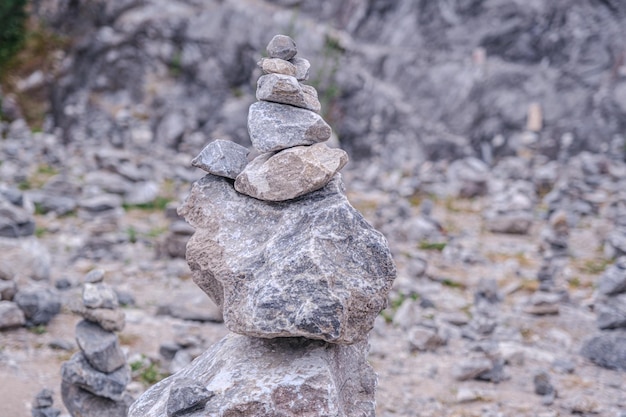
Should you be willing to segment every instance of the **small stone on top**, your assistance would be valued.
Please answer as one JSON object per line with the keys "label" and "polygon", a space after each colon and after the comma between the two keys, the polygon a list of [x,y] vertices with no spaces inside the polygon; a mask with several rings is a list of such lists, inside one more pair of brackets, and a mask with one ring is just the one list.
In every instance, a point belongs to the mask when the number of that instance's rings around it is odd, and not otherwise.
{"label": "small stone on top", "polygon": [[282,35],[276,35],[270,42],[267,47],[267,51],[270,58],[279,58],[284,60],[288,60],[294,57],[297,53],[296,45],[294,40],[288,36]]}

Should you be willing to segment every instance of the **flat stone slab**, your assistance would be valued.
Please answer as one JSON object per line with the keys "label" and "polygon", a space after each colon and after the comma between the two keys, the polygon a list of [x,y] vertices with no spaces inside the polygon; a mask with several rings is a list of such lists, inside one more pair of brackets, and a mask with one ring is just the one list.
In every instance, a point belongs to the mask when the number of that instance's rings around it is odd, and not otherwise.
{"label": "flat stone slab", "polygon": [[191,193],[178,211],[196,230],[187,247],[187,258],[195,283],[223,308],[224,322],[231,331],[251,336],[268,338],[298,336],[338,343],[352,343],[365,338],[373,326],[374,319],[387,303],[387,294],[396,275],[395,267],[385,238],[368,223],[349,203],[345,196],[341,179],[338,175],[324,188],[288,202],[268,202],[251,198],[235,191],[231,183],[219,177],[208,175],[193,184]]}
{"label": "flat stone slab", "polygon": [[282,59],[276,58],[262,58],[257,64],[261,69],[264,74],[268,74],[272,73],[292,76],[296,77],[297,71],[296,66],[292,63],[288,61]]}
{"label": "flat stone slab", "polygon": [[243,170],[248,162],[247,158],[249,151],[247,148],[231,141],[217,139],[206,146],[197,157],[192,160],[192,165],[212,174],[233,179]]}
{"label": "flat stone slab", "polygon": [[332,149],[324,144],[317,144],[310,146],[299,146],[287,149],[274,154],[268,153],[261,155],[248,164],[242,173],[236,178],[235,189],[239,192],[261,200],[272,201],[285,201],[301,196],[321,188],[327,184],[335,174],[344,167],[348,160],[347,153],[340,149]]}
{"label": "flat stone slab", "polygon": [[182,370],[151,387],[130,407],[128,417],[158,417],[169,416],[166,410],[179,408],[171,405],[185,402],[178,398],[182,386],[186,380],[194,386],[203,386],[210,395],[198,395],[199,405],[177,415],[192,417],[227,416],[248,417],[301,417],[305,416],[326,417],[352,417],[356,416],[373,417],[375,413],[374,395],[377,378],[366,360],[367,342],[348,346],[331,344],[299,338],[260,339],[231,334],[224,338]]}
{"label": "flat stone slab", "polygon": [[251,105],[248,114],[248,130],[254,148],[263,153],[277,151],[296,146],[309,145],[326,141],[331,137],[332,129],[323,119],[320,115],[312,111],[278,103],[259,101]]}
{"label": "flat stone slab", "polygon": [[321,105],[314,87],[301,85],[295,77],[281,74],[268,74],[261,76],[258,80],[257,85],[256,98],[260,100],[281,103],[303,108],[319,113],[321,109]]}

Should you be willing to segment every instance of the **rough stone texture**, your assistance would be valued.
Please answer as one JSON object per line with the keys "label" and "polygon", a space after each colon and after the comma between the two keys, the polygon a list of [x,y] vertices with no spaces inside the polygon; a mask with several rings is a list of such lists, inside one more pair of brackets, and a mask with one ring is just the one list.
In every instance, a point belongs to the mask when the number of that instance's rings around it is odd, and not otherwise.
{"label": "rough stone texture", "polygon": [[206,389],[204,385],[194,380],[187,378],[180,378],[172,382],[169,392],[166,411],[168,417],[174,417],[186,415],[194,411],[201,410],[205,405],[209,399],[213,397],[214,393]]}
{"label": "rough stone texture", "polygon": [[607,332],[603,332],[586,341],[582,347],[581,354],[585,357],[598,365],[606,368],[626,371],[626,331],[611,331]]}
{"label": "rough stone texture", "polygon": [[118,309],[115,310],[103,308],[92,309],[86,308],[81,304],[74,304],[70,306],[72,312],[80,315],[87,320],[98,324],[104,329],[108,331],[122,331],[125,325],[125,314]]}
{"label": "rough stone texture", "polygon": [[271,152],[302,145],[310,145],[328,140],[332,132],[331,127],[317,113],[287,105],[276,103],[260,101],[251,105],[248,114],[248,129],[253,146],[260,152]]}
{"label": "rough stone texture", "polygon": [[124,366],[111,373],[103,373],[93,368],[89,363],[83,353],[77,351],[69,361],[63,363],[61,370],[62,378],[64,382],[77,386],[92,393],[92,394],[110,399],[114,401],[119,401],[123,399],[126,387],[131,378],[130,366]]}
{"label": "rough stone texture", "polygon": [[252,199],[236,192],[229,182],[209,174],[193,185],[191,193],[179,211],[196,230],[188,245],[187,258],[195,281],[223,310],[225,323],[231,331],[257,337],[300,336],[337,343],[352,343],[363,338],[372,327],[375,317],[386,304],[386,296],[397,273],[385,238],[368,224],[346,199],[341,179],[338,175],[324,188],[287,203],[274,203]]}
{"label": "rough stone texture", "polygon": [[263,154],[253,160],[235,180],[235,189],[239,192],[261,200],[272,201],[282,201],[292,199],[306,194],[321,188],[327,184],[335,174],[344,167],[348,160],[347,154],[342,149],[332,149],[321,143],[313,145],[293,147],[274,154],[269,153]]}
{"label": "rough stone texture", "polygon": [[218,139],[208,144],[197,157],[192,160],[191,164],[212,174],[228,178],[235,179],[238,174],[243,170],[248,162],[247,158],[249,151],[248,149],[231,141]]}
{"label": "rough stone texture", "polygon": [[281,103],[303,108],[319,113],[321,109],[321,105],[318,99],[313,87],[301,85],[295,77],[278,74],[268,74],[262,76],[258,79],[256,97],[259,100]]}
{"label": "rough stone texture", "polygon": [[14,298],[15,303],[22,309],[28,324],[36,325],[49,323],[51,319],[60,312],[61,306],[61,301],[59,295],[53,290],[49,288],[41,288],[34,287],[30,288],[20,289]]}
{"label": "rough stone texture", "polygon": [[48,389],[42,389],[35,397],[32,406],[34,408],[47,408],[53,406],[53,392]]}
{"label": "rough stone texture", "polygon": [[291,62],[282,59],[276,58],[262,58],[257,64],[261,69],[264,74],[268,74],[272,73],[293,76],[295,77],[297,74],[297,69],[295,65]]}
{"label": "rough stone texture", "polygon": [[366,343],[345,346],[298,338],[257,339],[231,333],[177,374],[154,385],[131,406],[128,417],[161,417],[166,415],[172,385],[180,378],[187,378],[197,382],[215,394],[201,410],[183,414],[192,417],[224,416],[253,417],[333,417],[374,416],[374,392],[377,378],[366,360]]}
{"label": "rough stone texture", "polygon": [[76,385],[63,381],[61,385],[61,392],[63,401],[66,407],[72,416],[89,417],[123,417],[127,415],[130,406],[134,400],[128,393],[124,393],[120,401],[114,401],[110,399],[97,396],[90,392],[83,389]]}
{"label": "rough stone texture", "polygon": [[0,330],[6,329],[10,328],[23,326],[26,322],[26,320],[23,312],[16,303],[9,301],[0,301]]}
{"label": "rough stone texture", "polygon": [[125,356],[120,347],[117,336],[114,333],[106,331],[99,326],[91,322],[83,320],[76,325],[76,340],[81,350],[92,367],[99,371],[106,373],[110,373],[123,366],[126,362]]}
{"label": "rough stone texture", "polygon": [[85,283],[83,288],[82,297],[83,303],[85,307],[93,309],[99,308],[114,309],[119,308],[119,302],[116,294],[114,290],[110,285],[103,283],[92,284],[90,283]]}
{"label": "rough stone texture", "polygon": [[5,237],[14,238],[32,235],[35,230],[35,224],[32,216],[24,209],[11,203],[3,198],[0,198],[0,236]]}
{"label": "rough stone texture", "polygon": [[601,294],[610,295],[626,292],[626,255],[625,257],[621,257],[612,265],[605,270],[598,282],[598,290]]}
{"label": "rough stone texture", "polygon": [[310,66],[310,62],[306,59],[298,57],[294,57],[289,61],[296,67],[296,72],[295,76],[298,81],[306,81],[309,77]]}
{"label": "rough stone texture", "polygon": [[103,281],[105,275],[105,271],[101,269],[94,269],[87,273],[83,279],[85,283],[88,283],[95,284]]}
{"label": "rough stone texture", "polygon": [[6,300],[11,301],[14,297],[17,292],[17,285],[15,281],[0,280],[0,300]]}
{"label": "rough stone texture", "polygon": [[626,293],[615,296],[598,299],[595,304],[595,310],[597,314],[597,326],[601,329],[612,329],[626,327]]}
{"label": "rough stone texture", "polygon": [[268,55],[272,58],[280,58],[278,59],[288,60],[292,58],[297,54],[297,50],[296,45],[294,40],[288,36],[284,35],[275,35],[269,43],[266,48]]}

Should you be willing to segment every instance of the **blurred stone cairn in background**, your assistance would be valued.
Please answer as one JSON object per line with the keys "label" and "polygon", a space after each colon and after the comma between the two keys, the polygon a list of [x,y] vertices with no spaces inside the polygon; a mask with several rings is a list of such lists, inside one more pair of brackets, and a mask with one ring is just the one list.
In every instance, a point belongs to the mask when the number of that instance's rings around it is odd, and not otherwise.
{"label": "blurred stone cairn in background", "polygon": [[214,140],[191,163],[210,173],[196,182],[179,212],[196,230],[188,244],[186,256],[195,282],[223,310],[224,322],[232,332],[180,371],[151,387],[130,408],[130,417],[235,415],[242,416],[374,416],[376,376],[366,359],[368,334],[378,313],[384,308],[396,271],[386,240],[348,203],[339,171],[347,162],[347,153],[323,144],[331,137],[331,128],[319,114],[321,107],[315,88],[300,83],[308,78],[309,62],[297,56],[296,43],[288,36],[276,35],[267,46],[268,57],[258,63],[264,74],[258,80],[257,101],[249,107],[248,128],[253,146],[260,154],[248,163],[248,149],[231,141]]}
{"label": "blurred stone cairn in background", "polygon": [[92,271],[85,276],[81,303],[71,306],[72,311],[85,318],[76,325],[76,340],[80,349],[62,367],[62,384],[61,389],[63,402],[72,416],[91,417],[117,417],[126,415],[133,398],[126,389],[131,379],[131,370],[119,343],[118,336],[114,333],[122,330],[125,325],[125,315],[119,308],[118,295],[111,286],[103,282],[104,271],[98,269]]}

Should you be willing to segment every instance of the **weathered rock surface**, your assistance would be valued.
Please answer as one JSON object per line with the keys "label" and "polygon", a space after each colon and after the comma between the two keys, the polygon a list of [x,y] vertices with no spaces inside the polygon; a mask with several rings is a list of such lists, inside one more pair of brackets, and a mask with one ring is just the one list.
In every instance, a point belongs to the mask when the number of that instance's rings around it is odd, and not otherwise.
{"label": "weathered rock surface", "polygon": [[192,160],[191,164],[212,174],[228,178],[235,179],[245,167],[248,162],[247,157],[250,150],[238,144],[231,141],[223,140],[218,139],[208,144],[197,157]]}
{"label": "weathered rock surface", "polygon": [[192,412],[201,410],[205,405],[215,394],[207,389],[204,385],[198,382],[188,378],[177,379],[171,384],[169,392],[166,411],[168,417],[174,417],[186,415]]}
{"label": "weathered rock surface", "polygon": [[10,328],[23,326],[26,322],[26,320],[23,312],[16,303],[9,301],[0,301],[0,330],[2,330]]}
{"label": "weathered rock surface", "polygon": [[15,205],[0,196],[0,236],[5,237],[14,238],[32,235],[35,230],[35,225],[33,217],[23,208]]}
{"label": "weathered rock surface", "polygon": [[310,62],[306,59],[296,56],[289,61],[296,67],[296,72],[295,76],[298,81],[306,81],[309,77],[310,66]]}
{"label": "weathered rock surface", "polygon": [[54,290],[47,288],[32,287],[28,288],[20,289],[14,298],[15,303],[23,310],[27,323],[32,325],[47,324],[55,316],[60,312],[61,306],[61,300],[59,296]]}
{"label": "weathered rock surface", "polygon": [[274,154],[268,153],[261,155],[248,164],[244,170],[237,178],[235,182],[235,189],[239,192],[261,200],[272,201],[285,201],[301,196],[324,187],[331,179],[337,173],[344,167],[348,160],[347,154],[342,149],[333,149],[321,143],[310,146],[299,146],[287,149]]}
{"label": "weathered rock surface", "polygon": [[332,132],[331,128],[318,113],[283,104],[260,101],[251,105],[248,114],[248,128],[253,146],[260,152],[271,152],[302,145],[311,145],[328,140]]}
{"label": "weathered rock surface", "polygon": [[180,394],[179,381],[183,378],[195,381],[214,394],[199,411],[190,410],[185,416],[199,417],[236,415],[240,417],[267,417],[280,415],[286,417],[331,417],[374,416],[374,392],[377,378],[366,360],[366,343],[360,343],[350,346],[331,344],[299,338],[262,339],[230,334],[177,374],[162,381],[153,386],[131,406],[128,417],[161,417],[167,415],[168,405],[177,400],[171,396]]}
{"label": "weathered rock surface", "polygon": [[257,64],[265,75],[271,73],[287,75],[295,77],[297,73],[297,69],[295,65],[288,61],[282,59],[276,58],[262,58]]}
{"label": "weathered rock surface", "polygon": [[130,366],[124,366],[111,373],[104,373],[99,371],[92,367],[85,356],[82,352],[76,352],[69,361],[63,363],[61,370],[63,381],[81,388],[91,393],[100,397],[104,397],[115,401],[119,401],[123,399],[126,387],[131,378]]}
{"label": "weathered rock surface", "polygon": [[341,177],[336,177],[324,188],[287,203],[274,203],[252,199],[236,192],[230,182],[215,176],[208,175],[195,183],[189,196],[179,211],[196,230],[188,245],[187,258],[195,282],[222,308],[226,325],[233,332],[265,338],[298,336],[338,343],[352,343],[363,338],[372,327],[375,317],[386,304],[386,295],[396,274],[395,267],[384,237],[370,226],[345,198]]}
{"label": "weathered rock surface", "polygon": [[606,368],[626,371],[626,331],[620,331],[616,330],[601,333],[586,341],[582,347],[581,354],[598,365]]}
{"label": "weathered rock surface", "polygon": [[114,333],[106,331],[99,326],[91,322],[83,320],[76,325],[76,340],[86,359],[92,367],[101,372],[108,373],[112,372],[121,367],[126,363],[126,358],[120,347],[117,336]]}
{"label": "weathered rock surface", "polygon": [[122,331],[125,325],[125,314],[118,309],[114,310],[105,308],[99,308],[93,309],[84,307],[82,304],[78,305],[75,304],[70,306],[72,312],[80,315],[87,320],[96,323],[104,329],[108,331]]}
{"label": "weathered rock surface", "polygon": [[82,299],[84,306],[91,309],[103,308],[108,309],[116,309],[120,305],[117,296],[114,290],[110,285],[103,283],[98,283],[94,284],[90,283],[85,283],[83,288]]}
{"label": "weathered rock surface", "polygon": [[618,294],[626,291],[626,255],[625,257],[621,257],[612,265],[607,268],[601,276],[598,282],[598,290],[601,294],[610,295]]}
{"label": "weathered rock surface", "polygon": [[63,381],[61,387],[62,399],[69,412],[74,416],[89,417],[117,417],[126,416],[129,408],[134,400],[130,394],[124,393],[121,399],[116,401],[98,396],[75,385]]}
{"label": "weathered rock surface", "polygon": [[285,60],[288,60],[292,58],[297,54],[297,50],[296,45],[294,40],[288,36],[284,35],[275,35],[269,43],[267,47],[268,55],[272,58],[277,58]]}
{"label": "weathered rock surface", "polygon": [[314,88],[300,84],[295,77],[281,74],[267,74],[260,77],[257,84],[256,98],[260,100],[286,104],[310,110],[319,113],[322,108]]}

